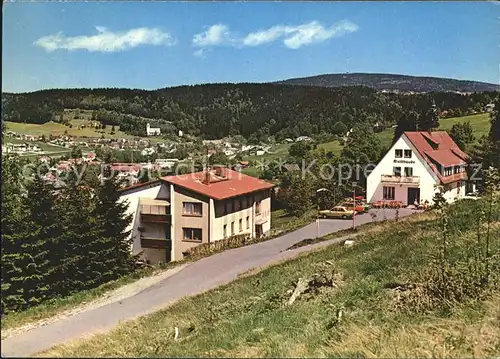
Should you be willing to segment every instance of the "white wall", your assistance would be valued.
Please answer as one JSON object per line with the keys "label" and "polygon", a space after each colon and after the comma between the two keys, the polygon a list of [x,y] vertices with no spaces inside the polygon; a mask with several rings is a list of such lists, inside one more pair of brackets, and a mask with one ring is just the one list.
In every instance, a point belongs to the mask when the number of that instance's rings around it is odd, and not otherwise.
{"label": "white wall", "polygon": [[[220,240],[224,238],[223,233],[223,226],[227,224],[227,237],[231,237],[231,222],[234,222],[235,235],[244,234],[248,234],[252,237],[253,223],[253,208],[254,207],[250,206],[246,208],[220,217],[215,217],[215,210],[211,212],[211,223],[210,227],[212,236],[211,237],[211,241],[214,242]],[[218,205],[219,211],[223,211],[220,207],[225,205],[223,201],[217,201],[214,207]],[[242,219],[243,223],[242,232],[239,231],[239,219]],[[247,230],[246,219],[247,215],[249,218],[249,227]]]}
{"label": "white wall", "polygon": [[[166,191],[161,187],[167,185],[160,183],[156,183],[152,185],[126,191],[124,193],[120,198],[120,201],[128,201],[127,214],[132,214],[133,218],[126,231],[132,230],[130,236],[134,240],[131,246],[132,254],[135,255],[142,251],[140,236],[140,233],[137,228],[140,227],[140,213],[139,202],[140,198],[149,198],[156,199],[161,191]],[[144,234],[145,237],[154,237],[158,235],[159,231],[163,229],[159,224],[148,225]],[[159,237],[163,237],[163,233]],[[154,249],[147,249],[150,251]]]}
{"label": "white wall", "polygon": [[[445,186],[445,192],[443,193],[443,197],[450,203],[455,201],[457,199],[464,197],[466,194],[466,186],[465,181],[459,181],[461,182],[452,183]],[[458,191],[457,189],[458,186]]]}
{"label": "white wall", "polygon": [[[407,202],[407,187],[420,187],[420,199],[424,201],[426,200],[431,202],[435,192],[435,185],[440,182],[437,177],[427,163],[416,150],[406,136],[401,136],[395,144],[390,149],[376,167],[367,178],[367,202],[374,202],[383,199],[383,186],[395,187],[395,200],[401,200],[406,206]],[[413,167],[413,176],[419,176],[419,185],[399,184],[382,184],[381,179],[382,175],[393,175],[393,167],[401,167],[402,175],[404,177],[404,167]],[[408,149],[412,150],[412,159],[399,158],[395,159],[395,149],[399,149],[403,150]],[[395,163],[394,160],[410,160],[415,162],[411,164],[405,163]]]}

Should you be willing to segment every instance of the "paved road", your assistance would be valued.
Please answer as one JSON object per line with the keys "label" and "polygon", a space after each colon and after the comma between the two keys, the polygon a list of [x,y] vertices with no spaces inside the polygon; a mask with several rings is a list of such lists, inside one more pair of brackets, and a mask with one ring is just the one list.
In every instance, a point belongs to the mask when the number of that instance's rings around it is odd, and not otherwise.
{"label": "paved road", "polygon": [[[352,235],[339,238],[309,246],[302,247],[289,251],[283,251],[303,239],[316,237],[318,228],[315,222],[300,229],[275,239],[244,247],[225,251],[197,261],[190,264],[179,272],[127,299],[78,314],[44,326],[36,328],[1,341],[2,357],[13,356],[20,357],[31,356],[40,351],[48,349],[55,345],[63,343],[97,332],[106,332],[122,322],[153,312],[187,296],[192,296],[228,283],[236,279],[238,275],[254,268],[265,266],[283,259],[293,257],[299,253],[311,250],[344,240]],[[344,220],[322,219],[319,226],[320,236],[353,226],[351,220]],[[371,222],[373,218],[368,214],[356,216],[356,223],[361,224]],[[376,221],[382,221],[384,216],[381,210],[370,210],[377,215]],[[416,211],[401,209],[400,217],[408,216]],[[395,210],[385,210],[388,219],[394,218]]]}

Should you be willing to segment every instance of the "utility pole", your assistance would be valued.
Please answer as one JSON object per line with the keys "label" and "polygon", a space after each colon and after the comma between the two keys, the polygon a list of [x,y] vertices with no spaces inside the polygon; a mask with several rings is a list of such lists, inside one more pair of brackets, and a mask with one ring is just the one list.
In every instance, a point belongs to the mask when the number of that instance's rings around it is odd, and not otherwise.
{"label": "utility pole", "polygon": [[354,209],[353,218],[353,230],[357,229],[356,228],[355,218],[356,216],[356,201],[355,190],[357,183],[355,181],[351,184],[353,184],[353,211]]}

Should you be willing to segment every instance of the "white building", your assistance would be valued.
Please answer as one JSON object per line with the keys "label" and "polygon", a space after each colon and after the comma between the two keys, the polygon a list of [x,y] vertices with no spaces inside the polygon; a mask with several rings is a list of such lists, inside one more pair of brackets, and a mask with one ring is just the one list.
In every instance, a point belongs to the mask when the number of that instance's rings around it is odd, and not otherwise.
{"label": "white building", "polygon": [[142,155],[145,156],[151,155],[155,153],[155,149],[153,147],[150,147],[143,149],[141,152]]}
{"label": "white building", "polygon": [[161,131],[160,128],[155,128],[151,127],[149,123],[147,123],[146,128],[146,132],[147,136],[150,136],[161,135]]}
{"label": "white building", "polygon": [[127,213],[132,215],[133,219],[128,228],[131,232],[132,243],[131,247],[132,253],[152,263],[182,260],[192,248],[201,244],[208,244],[234,236],[259,237],[269,233],[271,226],[271,207],[270,192],[274,185],[265,181],[224,168],[219,167],[212,171],[208,170],[184,175],[163,177],[159,180],[136,185],[121,190],[121,200],[126,202],[128,206]]}
{"label": "white building", "polygon": [[312,141],[312,138],[308,136],[299,136],[298,138],[297,136],[296,142],[305,141]]}
{"label": "white building", "polygon": [[442,186],[446,200],[451,202],[466,195],[466,161],[468,157],[455,143],[446,131],[430,132],[421,132],[405,132],[393,145],[367,178],[367,200],[371,203],[378,201],[401,201],[405,205],[410,205],[424,201],[431,203],[438,186]]}

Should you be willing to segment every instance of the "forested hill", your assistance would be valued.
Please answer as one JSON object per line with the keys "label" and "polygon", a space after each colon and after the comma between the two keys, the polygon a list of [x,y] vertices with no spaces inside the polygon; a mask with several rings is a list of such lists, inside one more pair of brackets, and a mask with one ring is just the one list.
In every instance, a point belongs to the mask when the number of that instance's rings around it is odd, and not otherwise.
{"label": "forested hill", "polygon": [[481,111],[484,105],[490,102],[498,93],[479,93],[466,96],[452,93],[441,93],[410,95],[377,92],[367,87],[350,87],[332,88],[270,84],[211,84],[168,88],[151,91],[126,89],[58,89],[19,94],[2,94],[2,119],[9,121],[32,123],[44,123],[50,121],[61,122],[63,109],[79,109],[93,110],[94,119],[108,125],[119,125],[121,130],[136,135],[145,135],[145,121],[162,128],[162,133],[175,135],[179,129],[187,134],[208,139],[220,138],[230,135],[242,135],[251,140],[265,140],[272,135],[278,140],[306,135],[310,136],[325,132],[340,134],[357,123],[363,122],[388,126],[395,123],[408,110],[427,111],[434,99],[439,109],[453,110],[454,115],[467,114],[473,111]]}
{"label": "forested hill", "polygon": [[460,80],[444,78],[387,74],[357,73],[346,73],[344,74],[328,74],[299,78],[289,79],[277,82],[281,84],[300,85],[327,87],[358,86],[366,86],[381,91],[418,92],[473,92],[496,91],[500,91],[500,85],[474,81]]}

